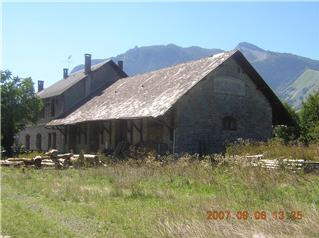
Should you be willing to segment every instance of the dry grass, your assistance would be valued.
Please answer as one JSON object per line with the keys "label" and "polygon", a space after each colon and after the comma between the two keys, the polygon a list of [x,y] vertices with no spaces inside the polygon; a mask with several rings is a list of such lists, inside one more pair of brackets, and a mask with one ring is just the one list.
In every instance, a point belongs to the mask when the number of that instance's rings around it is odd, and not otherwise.
{"label": "dry grass", "polygon": [[[319,229],[319,177],[314,174],[295,173],[283,170],[272,171],[260,168],[246,168],[225,163],[225,159],[209,157],[203,158],[184,156],[178,160],[168,157],[158,161],[151,155],[142,160],[108,161],[107,166],[101,168],[58,170],[2,169],[2,235],[10,235],[14,237],[316,237]],[[287,217],[283,221],[274,219],[269,215],[266,220],[258,220],[251,218],[242,221],[236,218],[220,220],[207,220],[208,210],[230,211],[234,214],[239,211],[246,210],[251,213],[262,210],[269,212],[283,210],[287,212],[301,211],[304,218],[297,220]]]}
{"label": "dry grass", "polygon": [[259,142],[243,141],[239,141],[228,146],[226,153],[228,155],[244,155],[263,154],[267,158],[273,159],[278,158],[302,159],[307,160],[312,160],[319,161],[319,144],[310,144],[309,146],[305,146],[300,144],[285,144],[278,140],[275,139],[268,142]]}

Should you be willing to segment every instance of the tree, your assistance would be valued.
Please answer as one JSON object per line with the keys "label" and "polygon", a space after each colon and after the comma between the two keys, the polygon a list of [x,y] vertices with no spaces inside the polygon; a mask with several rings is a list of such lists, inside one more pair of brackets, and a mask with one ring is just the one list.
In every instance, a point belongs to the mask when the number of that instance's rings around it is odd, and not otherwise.
{"label": "tree", "polygon": [[300,112],[301,123],[303,140],[308,143],[312,141],[319,141],[319,91],[309,96],[307,100],[302,104],[302,108]]}
{"label": "tree", "polygon": [[277,137],[281,139],[286,143],[290,142],[288,141],[293,141],[298,139],[300,135],[301,131],[300,124],[300,119],[297,113],[294,109],[293,107],[286,103],[284,103],[284,105],[291,117],[293,121],[293,124],[290,126],[279,126],[275,127],[274,133],[275,137]]}
{"label": "tree", "polygon": [[37,121],[39,113],[42,108],[42,102],[39,97],[35,94],[34,87],[33,83],[31,78],[25,78],[13,77],[11,71],[1,71],[1,79],[0,83],[1,87],[1,150],[4,149],[7,155],[12,155],[12,147],[14,143],[14,136],[21,130],[29,123],[34,123]]}

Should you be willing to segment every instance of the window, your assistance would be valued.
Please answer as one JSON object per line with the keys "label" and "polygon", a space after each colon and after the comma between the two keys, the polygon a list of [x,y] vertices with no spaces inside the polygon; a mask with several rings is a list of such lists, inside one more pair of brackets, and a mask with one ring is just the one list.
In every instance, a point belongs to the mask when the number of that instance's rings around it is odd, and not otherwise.
{"label": "window", "polygon": [[54,117],[55,115],[55,100],[52,100],[51,103],[51,117]]}
{"label": "window", "polygon": [[237,130],[237,120],[234,118],[230,116],[226,116],[228,117],[224,117],[223,120],[223,129],[226,130]]}
{"label": "window", "polygon": [[51,133],[48,133],[48,149],[50,149],[52,144],[52,138]]}
{"label": "window", "polygon": [[30,150],[30,135],[27,134],[25,137],[25,146],[26,150]]}
{"label": "window", "polygon": [[68,136],[67,135],[68,131],[66,130],[65,129],[64,136],[64,145],[67,145]]}
{"label": "window", "polygon": [[56,133],[54,133],[56,132],[52,133],[52,148],[56,149]]}
{"label": "window", "polygon": [[36,137],[36,149],[40,151],[42,150],[42,138],[41,134],[37,134]]}

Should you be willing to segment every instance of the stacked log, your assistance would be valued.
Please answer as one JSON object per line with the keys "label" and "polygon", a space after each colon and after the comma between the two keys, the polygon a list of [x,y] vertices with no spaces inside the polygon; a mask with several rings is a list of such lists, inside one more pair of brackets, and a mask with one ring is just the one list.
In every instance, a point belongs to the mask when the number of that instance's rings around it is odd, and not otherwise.
{"label": "stacked log", "polygon": [[58,150],[51,150],[43,155],[39,155],[31,159],[23,158],[10,158],[6,160],[0,160],[0,165],[3,166],[19,167],[20,166],[29,166],[37,168],[48,167],[53,167],[56,169],[63,169],[68,168],[73,166],[77,167],[90,166],[97,166],[101,164],[98,156],[90,154],[80,154],[75,155],[72,153],[58,154]]}
{"label": "stacked log", "polygon": [[258,166],[269,169],[275,169],[282,168],[289,169],[295,171],[299,170],[304,169],[305,172],[310,172],[319,169],[319,162],[310,161],[302,160],[285,159],[281,158],[275,159],[263,159],[263,155],[253,155],[251,156],[245,156],[245,158],[249,160],[248,164],[255,167]]}
{"label": "stacked log", "polygon": [[0,160],[0,165],[3,166],[18,167],[22,166],[24,163],[23,161],[14,161],[4,160]]}

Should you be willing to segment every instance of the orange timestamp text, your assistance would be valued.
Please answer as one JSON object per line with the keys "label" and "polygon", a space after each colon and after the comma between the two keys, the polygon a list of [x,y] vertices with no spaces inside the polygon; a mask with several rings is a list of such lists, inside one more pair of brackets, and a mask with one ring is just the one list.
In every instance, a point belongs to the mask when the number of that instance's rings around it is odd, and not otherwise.
{"label": "orange timestamp text", "polygon": [[220,210],[210,210],[212,211],[207,211],[207,220],[225,220],[229,219],[246,220],[250,219],[259,220],[269,220],[267,219],[282,220],[288,219],[295,220],[299,220],[303,218],[303,216],[302,211],[286,211],[282,210],[278,211],[270,211],[272,212],[262,210],[252,211],[243,210],[232,212],[233,211],[224,210],[226,211]]}

